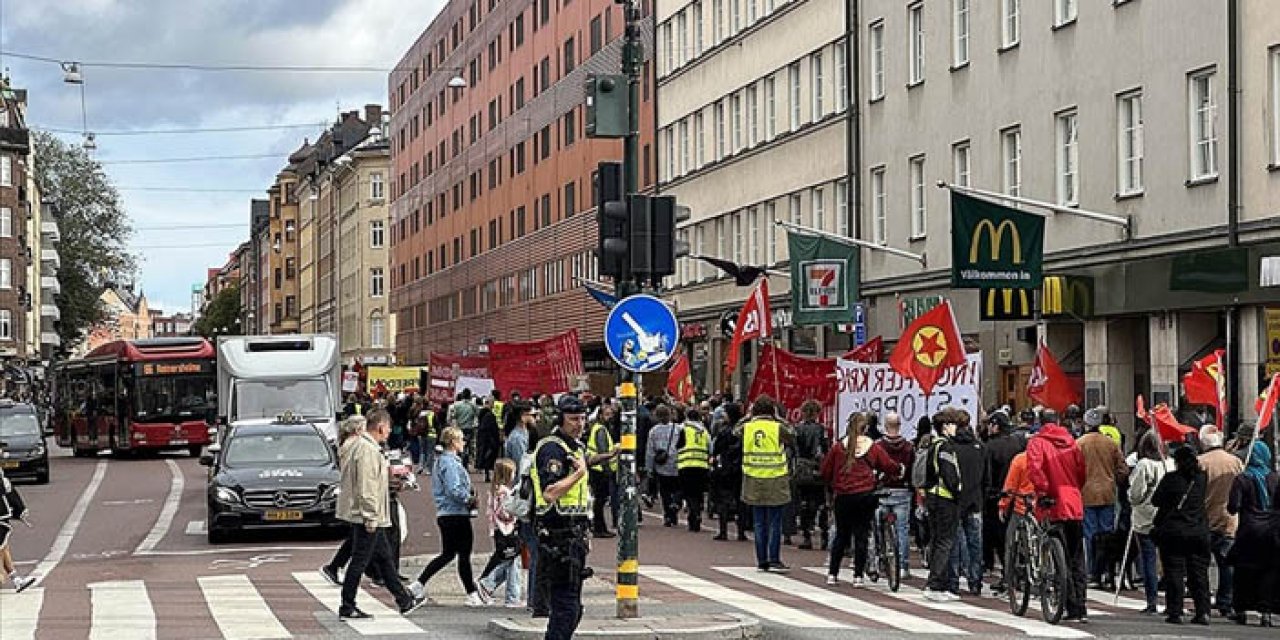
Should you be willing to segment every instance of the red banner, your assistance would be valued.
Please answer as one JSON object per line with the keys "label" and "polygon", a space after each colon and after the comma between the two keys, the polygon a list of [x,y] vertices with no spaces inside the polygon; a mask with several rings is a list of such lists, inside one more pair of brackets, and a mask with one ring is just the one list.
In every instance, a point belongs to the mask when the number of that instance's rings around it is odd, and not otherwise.
{"label": "red banner", "polygon": [[803,357],[765,343],[762,348],[756,372],[748,394],[748,404],[762,395],[768,395],[781,403],[786,410],[787,419],[793,423],[801,421],[801,407],[806,400],[814,399],[823,406],[822,423],[831,426],[835,413],[835,400],[837,385],[835,359],[820,359]]}
{"label": "red banner", "polygon": [[496,388],[506,396],[517,390],[525,398],[534,393],[564,393],[571,389],[571,376],[582,375],[584,371],[577,331],[574,329],[543,341],[523,343],[492,343],[489,348],[490,371]]}
{"label": "red banner", "polygon": [[881,336],[877,336],[863,345],[855,348],[842,356],[842,359],[856,362],[869,363],[880,363],[884,361],[884,356],[883,341]]}
{"label": "red banner", "polygon": [[431,353],[429,359],[430,367],[429,371],[430,383],[429,400],[439,403],[452,402],[456,396],[456,381],[458,377],[489,378],[489,358],[484,356],[462,356],[447,354]]}

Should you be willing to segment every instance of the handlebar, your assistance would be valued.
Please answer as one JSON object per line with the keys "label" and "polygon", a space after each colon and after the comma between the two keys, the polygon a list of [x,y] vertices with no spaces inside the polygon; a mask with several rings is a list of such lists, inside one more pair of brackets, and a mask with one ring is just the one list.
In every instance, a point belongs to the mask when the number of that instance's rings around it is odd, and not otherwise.
{"label": "handlebar", "polygon": [[1020,493],[1016,492],[1002,491],[1000,495],[1003,497],[1009,497],[1015,499],[1029,507],[1037,506],[1041,508],[1049,508],[1056,505],[1056,499],[1049,496],[1039,496],[1033,493]]}

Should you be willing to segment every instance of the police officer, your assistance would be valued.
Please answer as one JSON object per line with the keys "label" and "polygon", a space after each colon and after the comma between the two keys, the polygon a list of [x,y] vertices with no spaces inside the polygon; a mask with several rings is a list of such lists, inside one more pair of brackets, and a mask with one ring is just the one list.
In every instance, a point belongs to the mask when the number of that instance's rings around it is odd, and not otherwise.
{"label": "police officer", "polygon": [[688,531],[699,532],[709,471],[710,435],[700,421],[700,413],[694,409],[689,409],[686,413],[684,424],[677,441],[677,467],[681,488],[688,510]]}
{"label": "police officer", "polygon": [[[615,484],[617,469],[616,459],[612,459],[589,466],[590,491],[593,497],[593,538],[613,538],[616,534],[607,528],[604,519],[604,507],[607,499],[610,505],[615,529],[618,519],[618,506],[616,502]],[[595,459],[614,450],[614,441],[610,426],[615,411],[611,405],[602,405],[596,420],[591,426],[586,445],[588,457]]]}
{"label": "police officer", "polygon": [[550,610],[545,639],[550,640],[569,640],[574,634],[583,613],[581,598],[582,582],[591,574],[587,564],[589,517],[591,507],[587,473],[589,465],[616,458],[616,450],[587,459],[585,446],[579,440],[585,424],[586,409],[576,397],[566,396],[560,403],[561,425],[547,437],[540,440],[534,452],[535,463],[530,472],[535,494],[535,509],[538,539],[538,555],[537,588],[547,595]]}

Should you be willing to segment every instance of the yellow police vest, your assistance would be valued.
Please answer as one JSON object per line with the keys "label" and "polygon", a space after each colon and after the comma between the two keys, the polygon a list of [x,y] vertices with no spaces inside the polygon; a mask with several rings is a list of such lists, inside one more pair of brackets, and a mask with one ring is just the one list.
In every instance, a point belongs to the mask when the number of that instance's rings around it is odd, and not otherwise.
{"label": "yellow police vest", "polygon": [[534,450],[534,464],[529,468],[535,495],[535,513],[539,516],[545,516],[553,510],[559,515],[568,517],[579,516],[590,516],[590,496],[587,477],[585,474],[563,495],[555,503],[550,503],[545,499],[543,486],[536,461],[543,446],[552,443],[560,446],[568,455],[582,457],[582,452],[573,452],[558,436],[552,435],[540,440]]}
{"label": "yellow police vest", "polygon": [[433,439],[437,437],[437,434],[435,424],[435,413],[428,411],[426,417],[426,421],[427,425],[426,434],[428,437]]}
{"label": "yellow police vest", "polygon": [[677,453],[677,470],[692,469],[709,469],[709,436],[705,430],[691,425],[686,425],[683,432],[684,438],[684,444]]}
{"label": "yellow police vest", "polygon": [[494,404],[493,411],[498,421],[500,426],[504,424],[504,417],[505,403],[495,399]]}
{"label": "yellow police vest", "polygon": [[[598,422],[592,425],[586,447],[588,461],[592,457],[598,455],[608,453],[613,449],[613,441],[611,433],[603,423]],[[607,469],[611,474],[617,471],[617,461],[614,459],[606,462],[589,466],[589,471],[599,472],[603,472]],[[599,450],[596,445],[598,436],[601,431],[603,431],[607,447],[603,450]]]}
{"label": "yellow police vest", "polygon": [[785,476],[787,472],[787,465],[783,448],[780,438],[781,425],[772,419],[764,418],[756,418],[746,423],[743,428],[743,472],[745,476],[760,479],[776,478]]}

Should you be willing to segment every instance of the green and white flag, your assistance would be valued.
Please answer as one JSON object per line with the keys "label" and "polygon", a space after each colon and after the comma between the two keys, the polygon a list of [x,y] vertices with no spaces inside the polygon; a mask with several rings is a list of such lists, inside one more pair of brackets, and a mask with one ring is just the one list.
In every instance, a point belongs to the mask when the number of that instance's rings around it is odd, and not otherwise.
{"label": "green and white flag", "polygon": [[819,236],[788,231],[788,243],[790,259],[791,293],[794,325],[801,326],[847,323],[852,321],[854,305],[859,295],[859,249]]}

